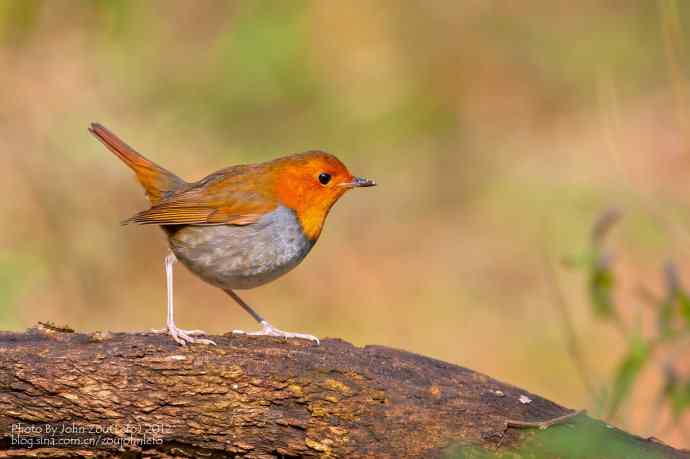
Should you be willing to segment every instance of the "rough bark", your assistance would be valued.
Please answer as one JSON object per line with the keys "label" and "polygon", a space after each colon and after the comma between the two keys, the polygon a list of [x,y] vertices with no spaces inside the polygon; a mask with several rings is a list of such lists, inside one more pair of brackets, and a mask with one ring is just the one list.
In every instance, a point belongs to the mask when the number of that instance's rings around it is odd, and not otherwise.
{"label": "rough bark", "polygon": [[[571,411],[533,394],[461,367],[402,351],[379,346],[355,347],[341,340],[327,339],[318,346],[304,341],[242,336],[212,337],[219,345],[179,347],[164,335],[111,333],[78,334],[41,327],[22,333],[0,333],[0,457],[34,455],[44,457],[118,456],[126,453],[132,457],[232,457],[255,458],[292,457],[388,457],[392,458],[469,457],[592,457],[582,447],[585,443],[600,457],[654,457],[690,459],[690,455],[653,441],[638,438],[581,415],[543,430],[523,426],[519,421],[541,421],[565,415]],[[71,448],[46,442],[72,442]]]}

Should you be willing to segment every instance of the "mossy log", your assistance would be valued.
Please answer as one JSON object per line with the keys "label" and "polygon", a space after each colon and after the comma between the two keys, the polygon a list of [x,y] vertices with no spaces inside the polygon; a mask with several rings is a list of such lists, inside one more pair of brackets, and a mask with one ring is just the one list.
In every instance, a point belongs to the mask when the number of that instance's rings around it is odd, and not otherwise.
{"label": "mossy log", "polygon": [[[169,337],[151,334],[100,333],[82,334],[40,326],[25,333],[0,332],[0,457],[231,457],[254,458],[296,457],[385,458],[529,458],[690,458],[690,454],[653,441],[636,437],[583,415],[568,417],[570,410],[528,392],[458,366],[414,354],[379,346],[356,347],[341,340],[327,339],[318,346],[308,342],[265,337],[231,336],[212,337],[219,345],[178,347]],[[532,422],[555,420],[547,429],[532,428]]]}

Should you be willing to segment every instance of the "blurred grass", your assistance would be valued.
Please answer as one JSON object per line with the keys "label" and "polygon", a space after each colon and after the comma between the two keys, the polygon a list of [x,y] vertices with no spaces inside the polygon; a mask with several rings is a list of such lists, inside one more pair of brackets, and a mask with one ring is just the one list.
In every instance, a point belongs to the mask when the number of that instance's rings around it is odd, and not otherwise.
{"label": "blurred grass", "polygon": [[[689,165],[686,106],[690,3],[674,1],[589,0],[575,4],[534,0],[514,5],[500,1],[436,2],[289,2],[0,0],[0,173],[0,194],[6,204],[0,219],[0,328],[23,329],[39,320],[67,323],[79,329],[137,330],[160,326],[164,317],[163,239],[156,228],[119,228],[118,221],[147,206],[143,194],[126,169],[85,132],[89,121],[101,121],[151,158],[191,180],[228,165],[317,148],[335,152],[356,173],[375,178],[382,186],[352,193],[335,207],[320,243],[303,265],[281,280],[244,296],[280,328],[405,348],[472,367],[570,405],[586,408],[590,402],[568,357],[545,274],[543,247],[554,260],[586,247],[589,227],[601,210],[616,205],[628,214],[616,238],[622,284],[619,302],[634,310],[641,284],[660,292],[663,282],[655,268],[671,257],[688,279]],[[178,269],[176,289],[178,324],[215,333],[256,326],[221,293]],[[599,375],[610,373],[626,344],[590,317],[584,279],[567,271],[558,273],[563,290],[576,307],[573,319],[589,351],[599,354],[594,370]],[[628,428],[651,435],[645,422],[651,408],[639,408],[628,416]],[[681,428],[658,436],[674,444],[690,446]],[[652,390],[635,395],[635,406],[644,406]]]}

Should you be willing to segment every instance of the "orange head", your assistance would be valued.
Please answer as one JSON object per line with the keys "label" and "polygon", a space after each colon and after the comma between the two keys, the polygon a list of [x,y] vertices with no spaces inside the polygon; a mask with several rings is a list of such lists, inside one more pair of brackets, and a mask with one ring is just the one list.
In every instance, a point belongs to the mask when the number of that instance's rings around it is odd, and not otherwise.
{"label": "orange head", "polygon": [[333,204],[347,191],[356,187],[365,187],[376,186],[374,181],[353,176],[342,162],[332,155],[321,151],[312,151],[277,159],[268,164],[275,172],[275,191],[278,201],[295,212],[307,237],[315,241],[320,234],[326,217]]}

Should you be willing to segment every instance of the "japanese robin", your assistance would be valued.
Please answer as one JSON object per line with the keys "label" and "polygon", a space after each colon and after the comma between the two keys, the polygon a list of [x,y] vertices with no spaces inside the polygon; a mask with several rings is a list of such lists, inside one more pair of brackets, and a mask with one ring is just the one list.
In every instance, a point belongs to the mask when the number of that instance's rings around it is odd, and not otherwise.
{"label": "japanese robin", "polygon": [[284,332],[272,326],[236,294],[235,290],[258,287],[286,274],[302,261],[318,240],[331,207],[344,193],[353,188],[375,186],[375,181],[353,176],[342,162],[332,155],[321,151],[312,151],[283,157],[259,164],[233,166],[215,172],[196,182],[189,183],[141,155],[100,124],[92,123],[89,131],[134,171],[151,204],[151,208],[138,213],[122,223],[151,224],[160,225],[168,239],[171,251],[165,258],[167,289],[167,315],[166,328],[155,332],[169,333],[176,342],[182,345],[189,343],[216,344],[209,340],[193,336],[206,334],[200,330],[184,330],[176,327],[173,316],[173,265],[178,260],[204,281],[222,289],[261,325],[261,330],[248,334],[307,339],[318,343],[318,338],[307,334]]}

